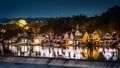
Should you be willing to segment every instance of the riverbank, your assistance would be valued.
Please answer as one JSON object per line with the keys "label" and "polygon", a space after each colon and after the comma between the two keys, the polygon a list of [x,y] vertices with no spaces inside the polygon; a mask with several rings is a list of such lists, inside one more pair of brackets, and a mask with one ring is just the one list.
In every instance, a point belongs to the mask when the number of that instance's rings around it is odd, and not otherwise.
{"label": "riverbank", "polygon": [[120,68],[120,62],[118,61],[100,61],[86,60],[72,59],[68,59],[54,58],[47,58],[33,57],[24,57],[10,56],[0,56],[0,63],[6,64],[7,63],[9,65],[34,65],[34,66],[38,65],[39,67],[39,65],[48,66],[56,66],[71,67],[83,67],[87,68],[85,67],[90,68],[94,68],[92,67],[97,68],[104,68],[102,67],[109,68]]}

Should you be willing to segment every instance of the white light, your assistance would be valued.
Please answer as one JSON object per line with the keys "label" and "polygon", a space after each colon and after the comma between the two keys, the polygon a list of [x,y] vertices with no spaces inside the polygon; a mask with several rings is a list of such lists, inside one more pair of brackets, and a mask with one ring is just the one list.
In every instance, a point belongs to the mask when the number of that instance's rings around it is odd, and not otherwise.
{"label": "white light", "polygon": [[34,52],[35,51],[39,52],[40,50],[39,46],[35,46],[34,48]]}
{"label": "white light", "polygon": [[89,50],[85,49],[85,53],[86,52]]}
{"label": "white light", "polygon": [[99,52],[103,52],[103,48],[99,48]]}

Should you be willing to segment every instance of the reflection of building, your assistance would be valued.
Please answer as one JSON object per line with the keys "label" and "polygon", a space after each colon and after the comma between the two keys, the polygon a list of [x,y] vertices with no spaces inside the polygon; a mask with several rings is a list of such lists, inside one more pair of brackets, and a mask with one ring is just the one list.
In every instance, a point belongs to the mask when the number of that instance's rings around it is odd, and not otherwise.
{"label": "reflection of building", "polygon": [[[105,58],[107,60],[117,60],[118,58],[118,50],[114,48],[110,48],[109,46],[109,48],[97,47],[96,46],[91,48],[91,49],[87,47],[73,46],[68,46],[64,48],[63,47],[49,46],[32,45],[31,44],[19,43],[21,44],[13,44],[9,45],[9,54],[16,56],[23,56],[38,57],[50,57],[59,58],[63,58],[70,59],[68,58],[75,59],[92,59],[90,58],[97,60],[99,59],[100,60],[103,58]],[[102,55],[102,58],[101,59],[98,57],[101,57]],[[2,51],[1,47],[0,50]],[[2,46],[1,44],[0,46]]]}
{"label": "reflection of building", "polygon": [[0,54],[4,55],[3,54],[3,46],[1,42],[0,44]]}
{"label": "reflection of building", "polygon": [[110,60],[112,57],[113,60],[117,60],[118,54],[117,55],[118,51],[116,49],[110,48],[105,48],[103,54],[106,59],[106,60]]}

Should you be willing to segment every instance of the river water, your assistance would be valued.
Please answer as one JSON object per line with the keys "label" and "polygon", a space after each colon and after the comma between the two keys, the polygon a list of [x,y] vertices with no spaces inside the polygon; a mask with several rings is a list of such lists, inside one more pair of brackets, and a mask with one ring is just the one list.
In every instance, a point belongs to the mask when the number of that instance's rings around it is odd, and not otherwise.
{"label": "river water", "polygon": [[0,63],[0,68],[78,68],[76,67],[70,67],[60,66],[56,66],[46,65],[42,65],[30,64],[26,64],[14,63]]}

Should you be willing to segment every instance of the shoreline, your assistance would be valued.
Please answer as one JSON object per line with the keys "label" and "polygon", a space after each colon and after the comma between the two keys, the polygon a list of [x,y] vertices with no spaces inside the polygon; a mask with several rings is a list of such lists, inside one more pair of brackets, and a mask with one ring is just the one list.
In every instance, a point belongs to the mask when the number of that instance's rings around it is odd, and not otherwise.
{"label": "shoreline", "polygon": [[26,57],[20,56],[22,57],[14,56],[0,56],[0,63],[12,63],[14,66],[14,64],[17,65],[22,64],[26,64],[41,65],[54,66],[58,66],[73,67],[94,67],[92,66],[97,67],[112,67],[110,66],[117,68],[119,68],[120,66],[120,61],[107,61],[93,60],[87,60],[73,59],[58,58],[54,58],[40,57]]}

